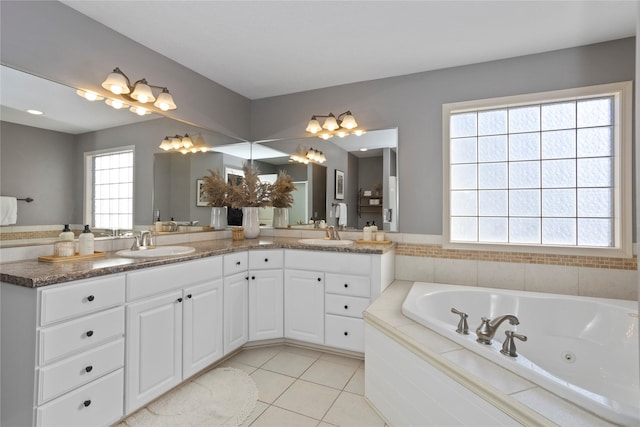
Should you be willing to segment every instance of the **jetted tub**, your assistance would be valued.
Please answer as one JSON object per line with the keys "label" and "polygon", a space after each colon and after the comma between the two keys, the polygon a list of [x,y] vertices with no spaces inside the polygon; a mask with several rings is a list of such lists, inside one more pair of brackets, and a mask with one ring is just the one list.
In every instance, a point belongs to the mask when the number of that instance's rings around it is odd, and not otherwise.
{"label": "jetted tub", "polygon": [[[612,422],[627,425],[640,425],[640,386],[638,328],[638,303],[634,301],[582,297],[416,282],[404,302],[402,309],[404,315],[538,385]],[[475,329],[481,324],[481,317],[493,318],[511,313],[519,318],[519,325],[514,326],[505,321],[498,329],[491,345],[477,343]],[[506,330],[512,330],[527,337],[527,341],[515,340],[518,356],[514,358],[500,354]],[[456,330],[460,316],[451,312],[451,307],[468,314],[469,335],[458,334]]]}

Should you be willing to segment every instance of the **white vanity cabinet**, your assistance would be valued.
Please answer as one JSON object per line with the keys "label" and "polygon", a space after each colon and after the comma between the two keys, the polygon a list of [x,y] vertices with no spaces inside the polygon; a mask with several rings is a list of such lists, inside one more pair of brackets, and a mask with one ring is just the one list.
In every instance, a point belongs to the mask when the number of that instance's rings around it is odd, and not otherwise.
{"label": "white vanity cabinet", "polygon": [[125,317],[123,304],[125,300],[125,278],[123,274],[77,281],[33,289],[2,283],[1,331],[2,349],[12,349],[2,354],[2,417],[0,424],[10,426],[95,426],[108,425],[118,420],[123,414],[123,382]]}
{"label": "white vanity cabinet", "polygon": [[[284,337],[316,344],[324,344],[324,273],[319,271],[309,271],[286,268],[284,274]],[[285,259],[287,264],[289,255],[287,252]]]}
{"label": "white vanity cabinet", "polygon": [[283,249],[271,249],[267,250],[253,250],[249,252],[249,341],[283,338],[283,313],[284,295],[283,276],[284,254]]}
{"label": "white vanity cabinet", "polygon": [[248,284],[249,280],[248,271],[248,264],[249,256],[247,251],[243,251],[224,255],[224,343],[223,347],[225,356],[243,345],[248,341]]}
{"label": "white vanity cabinet", "polygon": [[127,274],[127,352],[126,363],[127,369],[125,381],[126,413],[130,413],[157,397],[205,367],[222,357],[223,309],[222,257],[212,257],[203,259],[137,271]]}

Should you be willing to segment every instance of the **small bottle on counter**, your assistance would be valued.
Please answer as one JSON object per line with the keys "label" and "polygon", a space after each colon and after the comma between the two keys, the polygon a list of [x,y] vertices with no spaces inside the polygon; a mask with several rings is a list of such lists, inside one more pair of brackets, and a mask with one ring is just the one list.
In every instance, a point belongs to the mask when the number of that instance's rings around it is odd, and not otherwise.
{"label": "small bottle on counter", "polygon": [[155,226],[156,232],[162,232],[163,230],[163,223],[160,218],[160,210],[157,210],[156,213],[156,219]]}
{"label": "small bottle on counter", "polygon": [[89,230],[89,225],[85,225],[83,232],[79,236],[78,241],[79,239],[79,255],[89,255],[94,254],[94,236],[90,229]]}
{"label": "small bottle on counter", "polygon": [[364,228],[363,226],[363,240],[366,241],[371,241],[372,239],[372,233],[371,226],[368,225],[368,221],[367,224]]}
{"label": "small bottle on counter", "polygon": [[371,230],[372,236],[371,240],[376,240],[376,236],[377,234],[378,228],[375,223],[375,221],[372,221]]}
{"label": "small bottle on counter", "polygon": [[69,225],[70,224],[65,224],[64,227],[63,231],[61,232],[59,236],[60,240],[65,241],[72,241],[76,238],[75,237],[74,233],[70,230]]}

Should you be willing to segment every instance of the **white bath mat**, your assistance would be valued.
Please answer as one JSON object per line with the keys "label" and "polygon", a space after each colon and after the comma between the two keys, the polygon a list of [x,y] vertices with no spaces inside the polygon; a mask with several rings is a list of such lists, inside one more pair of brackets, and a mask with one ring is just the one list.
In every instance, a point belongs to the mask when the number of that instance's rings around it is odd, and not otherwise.
{"label": "white bath mat", "polygon": [[142,427],[209,426],[235,427],[241,424],[251,413],[255,407],[258,396],[258,390],[252,378],[244,372],[238,369],[225,367],[212,370],[178,388],[125,419],[119,426]]}

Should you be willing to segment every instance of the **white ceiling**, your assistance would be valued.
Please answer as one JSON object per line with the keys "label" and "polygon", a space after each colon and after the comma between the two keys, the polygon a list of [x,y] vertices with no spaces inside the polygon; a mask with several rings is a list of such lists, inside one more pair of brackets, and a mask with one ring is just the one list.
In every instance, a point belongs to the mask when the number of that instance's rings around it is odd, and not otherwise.
{"label": "white ceiling", "polygon": [[290,1],[109,1],[63,0],[62,2],[122,34],[251,99],[255,99],[356,82],[506,58],[611,40],[635,35],[636,1]]}

